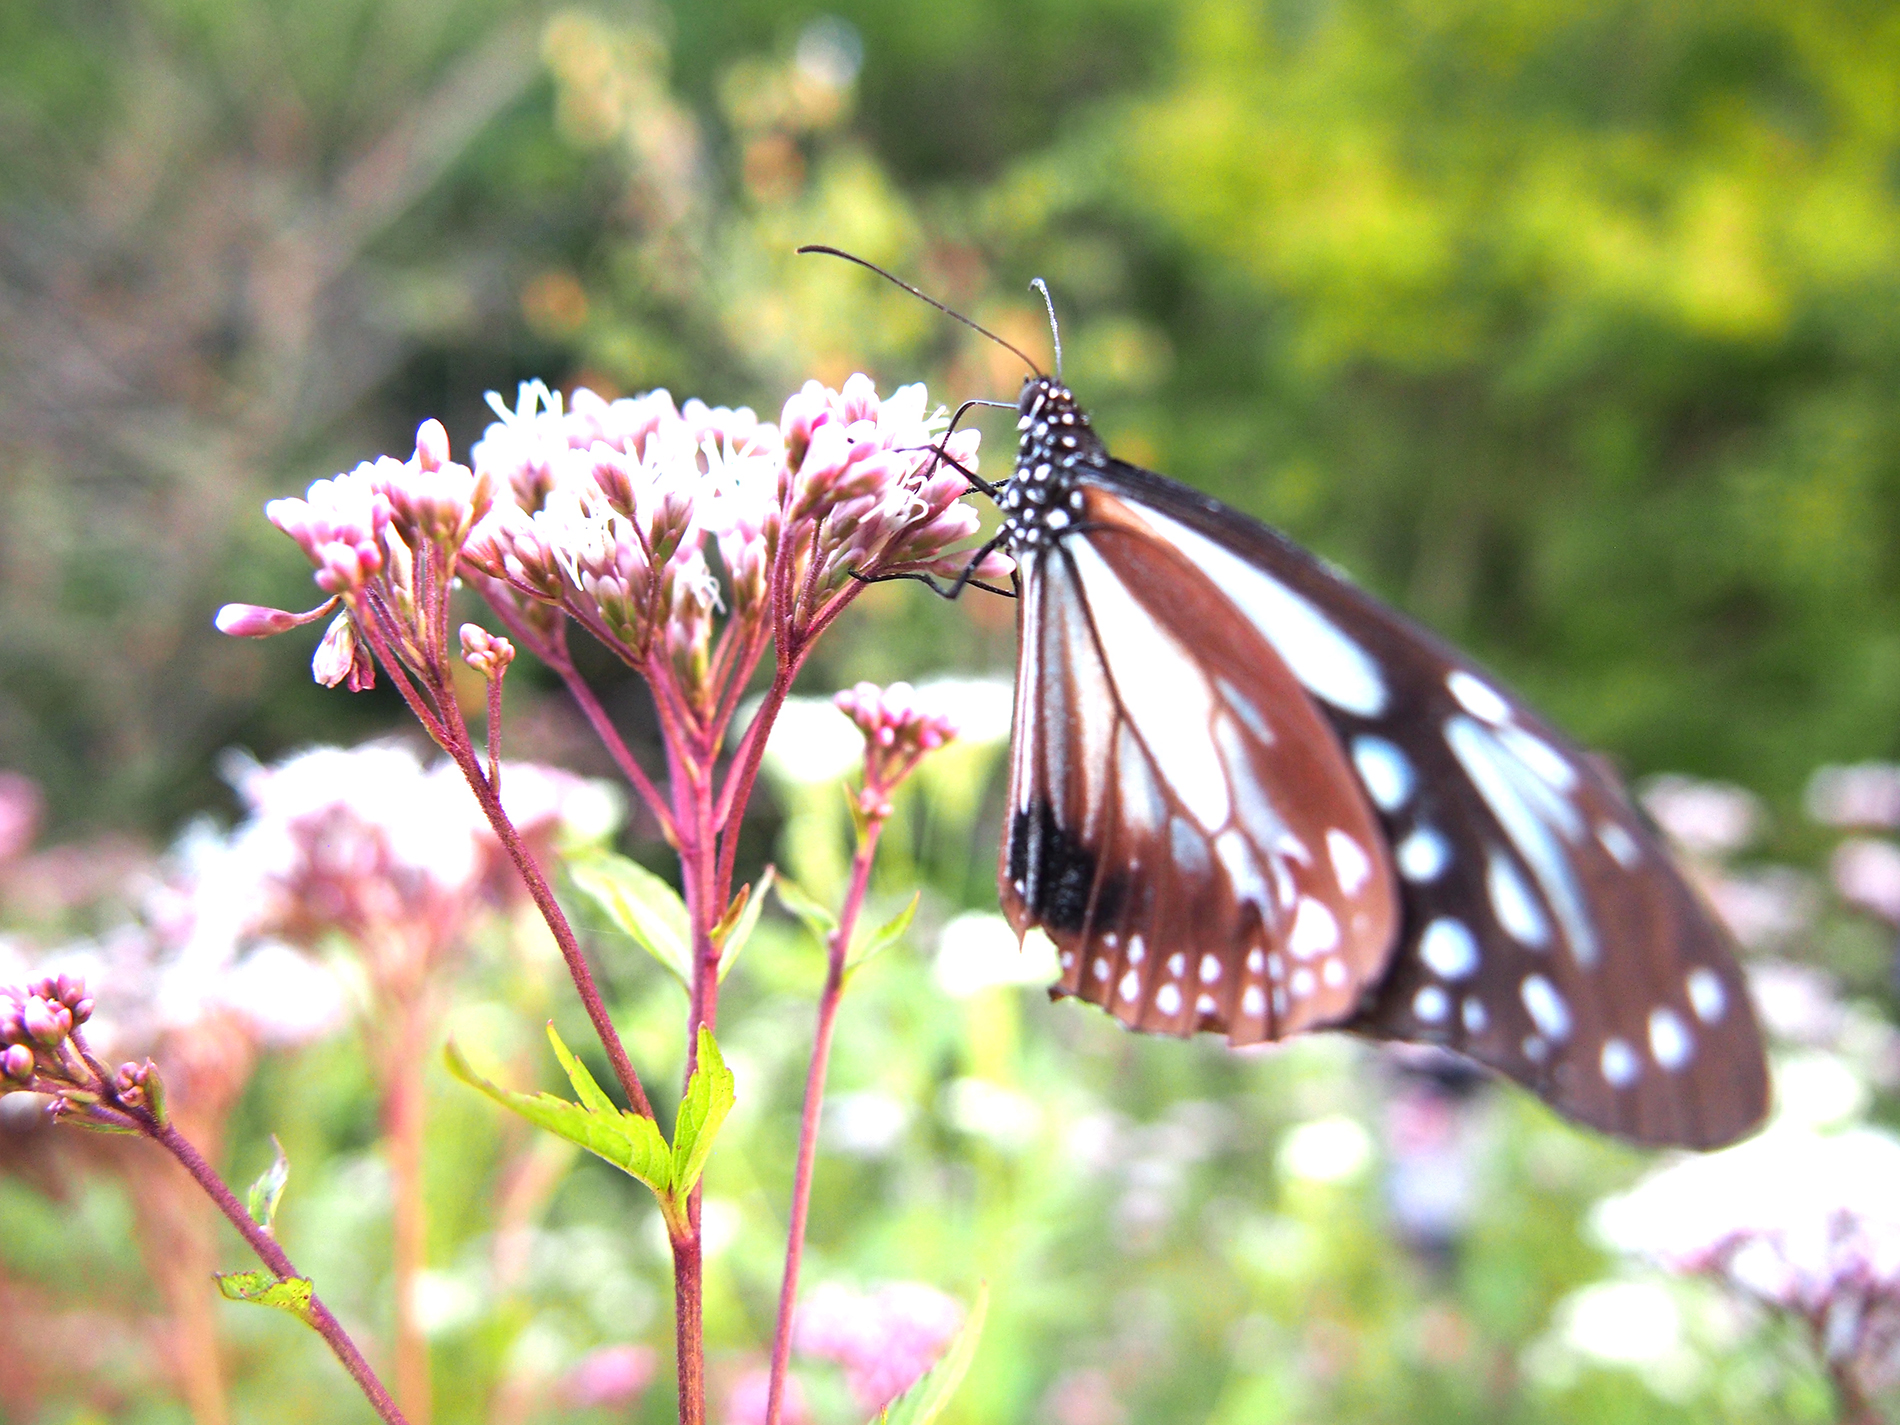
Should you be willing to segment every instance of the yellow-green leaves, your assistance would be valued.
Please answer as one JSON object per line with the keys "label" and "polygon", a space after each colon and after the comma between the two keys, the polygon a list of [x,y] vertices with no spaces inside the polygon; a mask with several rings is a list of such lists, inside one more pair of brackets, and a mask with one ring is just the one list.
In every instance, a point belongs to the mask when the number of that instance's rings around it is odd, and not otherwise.
{"label": "yellow-green leaves", "polygon": [[[680,895],[669,883],[637,862],[610,852],[595,850],[572,856],[565,865],[573,885],[605,914],[615,927],[631,937],[689,990],[693,980],[692,930],[688,909]],[[723,982],[758,921],[765,893],[774,880],[773,868],[767,867],[756,886],[742,887],[711,936],[720,959],[719,978]]]}
{"label": "yellow-green leaves", "polygon": [[669,1145],[652,1119],[617,1107],[549,1024],[548,1035],[555,1054],[574,1089],[578,1103],[548,1093],[524,1094],[502,1088],[476,1074],[452,1040],[444,1049],[448,1067],[455,1077],[544,1129],[595,1154],[645,1184],[655,1195],[670,1231],[677,1239],[687,1231],[687,1200],[702,1173],[716,1135],[734,1102],[733,1079],[709,1030],[699,1027],[698,1060],[679,1110],[673,1143]]}
{"label": "yellow-green leaves", "polygon": [[248,1190],[247,1205],[249,1215],[267,1233],[272,1233],[275,1214],[288,1180],[289,1164],[281,1142],[272,1134],[272,1142],[275,1154],[272,1164],[256,1179]]}
{"label": "yellow-green leaves", "polygon": [[226,1299],[261,1305],[284,1311],[309,1325],[313,1287],[308,1279],[293,1277],[280,1279],[265,1268],[250,1271],[217,1274],[215,1278],[220,1292]]}

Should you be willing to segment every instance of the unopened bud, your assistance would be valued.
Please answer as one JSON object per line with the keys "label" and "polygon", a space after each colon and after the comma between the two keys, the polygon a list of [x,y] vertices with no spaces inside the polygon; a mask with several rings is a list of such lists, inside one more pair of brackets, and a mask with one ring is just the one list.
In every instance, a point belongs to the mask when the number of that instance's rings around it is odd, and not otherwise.
{"label": "unopened bud", "polygon": [[58,1046],[70,1035],[73,1025],[73,1013],[62,1004],[51,1002],[39,995],[32,995],[26,1002],[21,1011],[21,1019],[27,1033],[32,1039],[49,1048]]}
{"label": "unopened bud", "polygon": [[416,460],[420,470],[431,471],[439,469],[449,462],[450,447],[447,432],[439,420],[431,418],[423,422],[417,429],[415,451]]}
{"label": "unopened bud", "polygon": [[460,640],[465,661],[491,682],[501,677],[515,656],[515,649],[509,640],[471,623],[460,626]]}
{"label": "unopened bud", "polygon": [[0,1053],[0,1076],[16,1084],[27,1084],[33,1079],[35,1071],[35,1057],[31,1049],[22,1044],[12,1044]]}
{"label": "unopened bud", "polygon": [[306,620],[306,616],[265,606],[239,603],[230,603],[221,607],[214,618],[214,625],[219,632],[236,637],[259,638],[272,636],[290,630]]}

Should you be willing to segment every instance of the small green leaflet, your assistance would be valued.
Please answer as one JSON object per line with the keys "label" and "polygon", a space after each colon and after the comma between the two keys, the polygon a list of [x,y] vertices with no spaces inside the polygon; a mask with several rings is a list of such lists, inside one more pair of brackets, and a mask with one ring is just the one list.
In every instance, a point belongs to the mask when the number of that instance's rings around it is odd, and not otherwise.
{"label": "small green leaflet", "polygon": [[781,904],[804,924],[821,945],[828,945],[831,935],[838,929],[838,922],[831,912],[788,877],[782,875],[777,878],[775,889]]}
{"label": "small green leaflet", "polygon": [[593,1153],[644,1183],[656,1196],[670,1231],[677,1237],[686,1231],[687,1199],[703,1171],[715,1136],[735,1101],[733,1078],[708,1030],[700,1027],[698,1061],[680,1106],[673,1145],[668,1145],[654,1120],[617,1107],[549,1024],[548,1033],[552,1047],[578,1097],[574,1103],[549,1093],[525,1094],[501,1088],[476,1074],[452,1040],[444,1047],[448,1068],[455,1077],[542,1128]]}
{"label": "small green leaflet", "polygon": [[718,977],[722,983],[748,941],[760,918],[767,891],[772,887],[776,877],[776,868],[768,864],[755,885],[743,888],[735,900],[735,907],[713,932],[713,941],[720,953]]}
{"label": "small green leaflet", "polygon": [[273,1134],[271,1140],[275,1153],[274,1162],[252,1183],[247,1196],[248,1214],[269,1234],[272,1230],[274,1217],[287,1183],[289,1168],[287,1157],[280,1141]]}
{"label": "small green leaflet", "polygon": [[679,893],[663,879],[631,859],[601,850],[570,860],[565,868],[575,887],[597,905],[618,929],[629,935],[685,986],[692,982],[692,936],[688,911]]}
{"label": "small green leaflet", "polygon": [[934,1366],[885,1409],[880,1419],[880,1425],[934,1425],[967,1373],[978,1346],[988,1306],[988,1283],[982,1283],[963,1326]]}
{"label": "small green leaflet", "polygon": [[229,1300],[247,1302],[282,1310],[309,1325],[313,1287],[308,1279],[294,1277],[281,1279],[268,1270],[258,1269],[250,1271],[217,1274],[215,1279],[222,1295]]}
{"label": "small green leaflet", "polygon": [[863,942],[852,950],[846,962],[847,973],[853,971],[898,941],[909,927],[919,906],[921,895],[920,891],[914,895],[906,906],[895,916],[877,929]]}

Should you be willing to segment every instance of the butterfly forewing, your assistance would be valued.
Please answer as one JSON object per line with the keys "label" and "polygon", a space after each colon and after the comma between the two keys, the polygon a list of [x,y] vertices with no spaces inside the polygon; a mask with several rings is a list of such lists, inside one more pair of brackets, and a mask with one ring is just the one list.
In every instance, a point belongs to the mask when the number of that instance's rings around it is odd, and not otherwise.
{"label": "butterfly forewing", "polygon": [[1354,1013],[1385,969],[1398,929],[1397,885],[1384,835],[1337,739],[1272,646],[1203,572],[1154,534],[1138,512],[1109,490],[1089,489],[1076,507],[1077,527],[1047,552],[1025,560],[1010,823],[1002,856],[1003,904],[1019,931],[1040,924],[1056,940],[1064,973],[1059,990],[1098,1003],[1132,1027],[1154,1032],[1222,1031],[1240,1045],[1341,1021]]}
{"label": "butterfly forewing", "polygon": [[1100,477],[1137,507],[1160,539],[1210,574],[1237,606],[1250,613],[1334,729],[1380,818],[1398,875],[1404,911],[1398,952],[1354,1026],[1376,1036],[1445,1045],[1527,1084],[1567,1115],[1639,1141],[1707,1146],[1734,1139],[1758,1122],[1766,1109],[1767,1080],[1757,1026],[1726,938],[1601,765],[1565,741],[1461,657],[1272,532],[1148,472],[1111,462]]}

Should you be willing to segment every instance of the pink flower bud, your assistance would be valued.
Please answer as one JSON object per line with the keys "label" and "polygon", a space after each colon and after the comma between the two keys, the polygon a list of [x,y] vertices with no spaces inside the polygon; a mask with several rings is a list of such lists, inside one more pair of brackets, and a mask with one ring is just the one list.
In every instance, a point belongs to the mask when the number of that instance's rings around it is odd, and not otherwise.
{"label": "pink flower bud", "polygon": [[515,649],[507,638],[495,635],[475,624],[462,624],[459,633],[464,660],[487,679],[493,681],[501,677],[515,656]]}
{"label": "pink flower bud", "polygon": [[343,682],[351,692],[363,691],[374,687],[375,671],[373,659],[357,637],[349,613],[340,613],[328,628],[313,657],[312,671],[315,681],[328,688]]}
{"label": "pink flower bud", "polygon": [[416,434],[415,457],[417,464],[422,471],[435,471],[448,464],[450,451],[449,439],[445,428],[439,420],[430,417],[419,426]]}
{"label": "pink flower bud", "polygon": [[335,600],[331,599],[310,610],[299,613],[245,603],[229,603],[219,609],[214,619],[214,625],[219,632],[236,637],[261,638],[275,635],[314,621],[334,606]]}
{"label": "pink flower bud", "polygon": [[4,1051],[0,1051],[0,1075],[17,1084],[25,1084],[31,1081],[35,1072],[35,1058],[33,1052],[25,1045],[16,1043],[8,1046]]}
{"label": "pink flower bud", "polygon": [[27,1033],[32,1039],[49,1048],[58,1046],[70,1035],[73,1025],[73,1014],[64,1005],[49,1001],[39,995],[32,995],[26,1002],[21,1011],[21,1020]]}

